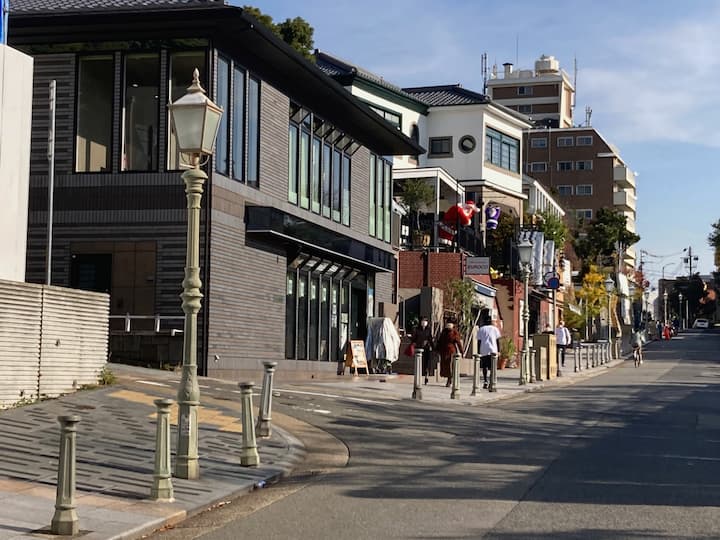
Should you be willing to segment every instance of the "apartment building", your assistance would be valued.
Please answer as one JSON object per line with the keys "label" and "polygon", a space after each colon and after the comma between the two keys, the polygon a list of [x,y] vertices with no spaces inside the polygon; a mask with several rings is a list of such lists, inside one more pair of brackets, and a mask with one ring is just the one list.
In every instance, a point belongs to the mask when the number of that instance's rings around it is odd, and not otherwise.
{"label": "apartment building", "polygon": [[569,75],[559,66],[559,61],[552,56],[542,55],[535,63],[535,70],[515,70],[512,63],[503,63],[503,73],[498,75],[496,66],[487,82],[487,92],[491,99],[529,117],[534,124],[555,128],[566,128],[573,127],[573,113],[575,89]]}
{"label": "apartment building", "polygon": [[[214,155],[204,164],[209,176],[201,206],[200,260],[203,300],[199,316],[198,361],[201,374],[232,379],[258,374],[264,360],[280,361],[278,376],[304,378],[335,374],[349,338],[364,339],[366,319],[396,305],[396,257],[390,241],[392,176],[392,155],[420,155],[425,151],[333,81],[240,8],[205,0],[127,0],[120,2],[89,0],[14,0],[10,17],[10,43],[34,58],[34,75],[27,267],[27,281],[42,282],[46,272],[48,83],[55,79],[57,86],[53,284],[110,292],[112,316],[133,316],[131,332],[113,325],[111,348],[113,359],[128,357],[148,365],[177,364],[182,337],[172,331],[182,328],[181,293],[186,244],[186,199],[180,174],[183,166],[170,126],[166,104],[184,95],[195,67],[209,96],[224,109]],[[153,318],[160,315],[161,329],[153,331]]]}

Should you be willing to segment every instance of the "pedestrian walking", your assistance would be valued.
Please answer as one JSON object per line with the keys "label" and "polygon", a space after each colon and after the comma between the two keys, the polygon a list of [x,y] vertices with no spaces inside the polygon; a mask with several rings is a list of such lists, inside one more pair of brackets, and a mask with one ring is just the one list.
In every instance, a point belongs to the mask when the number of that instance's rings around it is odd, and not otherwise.
{"label": "pedestrian walking", "polygon": [[453,322],[447,322],[438,339],[437,344],[437,352],[441,355],[440,372],[440,377],[447,377],[446,387],[450,387],[452,376],[452,357],[457,352],[461,352],[463,348],[460,335],[455,328]]}
{"label": "pedestrian walking", "polygon": [[657,332],[657,340],[662,340],[663,338],[663,330],[664,328],[662,323],[659,319],[656,324]]}
{"label": "pedestrian walking", "polygon": [[427,317],[423,317],[411,336],[411,343],[414,345],[415,349],[423,348],[422,367],[424,378],[424,385],[428,384],[429,378],[434,370],[431,365],[432,337],[432,333]]}
{"label": "pedestrian walking", "polygon": [[643,340],[643,336],[641,330],[634,330],[630,336],[630,344],[633,350],[633,355],[635,367],[639,367],[643,362],[642,348]]}
{"label": "pedestrian walking", "polygon": [[670,340],[671,338],[671,331],[670,324],[665,324],[662,335],[665,340]]}
{"label": "pedestrian walking", "polygon": [[492,355],[498,355],[499,347],[499,340],[501,336],[499,329],[494,325],[490,317],[486,316],[483,321],[483,326],[480,327],[477,332],[478,347],[483,377],[483,388],[488,388],[488,371],[491,367]]}
{"label": "pedestrian walking", "polygon": [[572,338],[569,329],[564,326],[564,321],[561,319],[558,323],[558,325],[555,330],[557,353],[557,358],[558,364],[564,367],[565,363],[565,356],[566,348],[572,343]]}

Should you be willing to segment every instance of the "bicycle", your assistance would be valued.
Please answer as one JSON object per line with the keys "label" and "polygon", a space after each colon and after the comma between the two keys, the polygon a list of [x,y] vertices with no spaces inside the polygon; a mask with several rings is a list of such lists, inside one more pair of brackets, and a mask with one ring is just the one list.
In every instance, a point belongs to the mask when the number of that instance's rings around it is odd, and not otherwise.
{"label": "bicycle", "polygon": [[641,346],[636,346],[634,347],[633,348],[633,353],[634,363],[635,367],[638,367],[643,363],[642,350]]}

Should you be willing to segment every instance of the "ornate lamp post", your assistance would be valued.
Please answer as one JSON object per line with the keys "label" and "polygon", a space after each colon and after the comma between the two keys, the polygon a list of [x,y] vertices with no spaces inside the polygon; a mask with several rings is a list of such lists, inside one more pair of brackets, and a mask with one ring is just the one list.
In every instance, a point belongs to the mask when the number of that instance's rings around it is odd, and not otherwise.
{"label": "ornate lamp post", "polygon": [[683,322],[683,296],[682,292],[679,292],[678,295],[679,318],[680,322],[680,329],[684,329]]}
{"label": "ornate lamp post", "polygon": [[644,296],[645,304],[646,320],[649,320],[649,299],[650,291],[646,288],[643,294]]}
{"label": "ornate lamp post", "polygon": [[533,243],[525,237],[518,245],[518,252],[521,265],[522,277],[524,285],[524,300],[522,313],[523,327],[523,348],[521,357],[519,383],[521,385],[528,384],[528,379],[527,374],[529,362],[529,312],[528,299],[529,295],[528,291],[529,287],[530,264],[533,248]]}
{"label": "ornate lamp post", "polygon": [[667,308],[668,294],[666,289],[663,294],[664,303],[663,320],[663,324],[666,324],[668,319],[667,318]]}
{"label": "ornate lamp post", "polygon": [[193,73],[193,81],[186,94],[168,106],[179,152],[190,155],[192,167],[182,174],[186,189],[188,216],[186,262],[182,295],[182,308],[185,314],[182,377],[178,393],[178,438],[175,476],[189,480],[199,478],[198,437],[198,411],[200,394],[197,378],[197,314],[200,308],[202,299],[199,262],[200,206],[204,183],[208,178],[206,173],[200,169],[200,160],[203,155],[211,156],[223,110],[208,98],[199,82],[199,72],[196,68]]}

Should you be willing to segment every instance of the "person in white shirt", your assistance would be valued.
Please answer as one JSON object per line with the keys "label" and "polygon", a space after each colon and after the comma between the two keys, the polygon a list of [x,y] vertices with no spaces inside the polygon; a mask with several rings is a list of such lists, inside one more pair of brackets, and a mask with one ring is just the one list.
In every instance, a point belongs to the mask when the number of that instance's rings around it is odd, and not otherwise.
{"label": "person in white shirt", "polygon": [[477,337],[479,344],[479,351],[484,383],[482,388],[488,388],[488,380],[487,373],[491,366],[491,355],[497,355],[499,348],[499,340],[501,336],[499,329],[493,325],[491,318],[486,316],[483,321],[483,325],[477,330]]}
{"label": "person in white shirt", "polygon": [[560,320],[555,330],[558,362],[562,368],[565,364],[565,350],[570,345],[572,340],[570,332],[564,325],[564,321]]}

